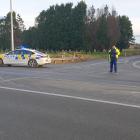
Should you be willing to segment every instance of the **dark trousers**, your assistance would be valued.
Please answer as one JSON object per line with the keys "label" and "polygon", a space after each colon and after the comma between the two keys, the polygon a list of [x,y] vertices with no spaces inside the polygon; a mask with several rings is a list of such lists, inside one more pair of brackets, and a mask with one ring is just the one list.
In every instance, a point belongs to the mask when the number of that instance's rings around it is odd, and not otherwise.
{"label": "dark trousers", "polygon": [[113,66],[114,68],[114,72],[117,72],[117,60],[111,60],[110,65],[110,72],[113,72]]}

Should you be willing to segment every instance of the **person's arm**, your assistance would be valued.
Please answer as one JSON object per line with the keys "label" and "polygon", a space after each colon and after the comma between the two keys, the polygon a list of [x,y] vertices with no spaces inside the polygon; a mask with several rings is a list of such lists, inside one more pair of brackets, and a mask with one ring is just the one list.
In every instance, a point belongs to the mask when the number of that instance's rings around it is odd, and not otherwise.
{"label": "person's arm", "polygon": [[108,60],[110,63],[111,57],[110,59],[111,51],[110,49],[108,53],[109,54],[108,56]]}
{"label": "person's arm", "polygon": [[116,48],[116,57],[118,60],[118,56],[120,55],[120,52],[118,48]]}
{"label": "person's arm", "polygon": [[118,57],[120,54],[120,52],[118,48],[116,49],[117,53]]}

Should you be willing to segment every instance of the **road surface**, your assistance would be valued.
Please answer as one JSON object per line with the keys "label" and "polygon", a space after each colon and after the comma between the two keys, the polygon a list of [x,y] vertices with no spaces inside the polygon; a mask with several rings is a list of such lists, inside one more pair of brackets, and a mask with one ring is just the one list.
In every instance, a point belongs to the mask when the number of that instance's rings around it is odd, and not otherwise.
{"label": "road surface", "polygon": [[109,73],[108,62],[104,61],[91,61],[74,64],[58,65],[49,65],[42,68],[14,67],[0,67],[0,140],[140,140],[140,56],[134,57],[124,58],[119,60],[118,73],[119,74]]}

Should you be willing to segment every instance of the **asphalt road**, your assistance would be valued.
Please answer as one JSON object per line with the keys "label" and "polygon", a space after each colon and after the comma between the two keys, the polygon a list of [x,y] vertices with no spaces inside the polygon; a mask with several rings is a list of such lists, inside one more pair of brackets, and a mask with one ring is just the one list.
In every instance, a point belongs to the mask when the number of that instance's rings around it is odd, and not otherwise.
{"label": "asphalt road", "polygon": [[42,68],[14,67],[0,67],[0,140],[140,140],[140,57],[135,57],[124,58],[119,60],[118,70],[118,74],[110,73],[108,71],[109,62],[103,61],[93,61],[74,64],[58,65],[49,65]]}

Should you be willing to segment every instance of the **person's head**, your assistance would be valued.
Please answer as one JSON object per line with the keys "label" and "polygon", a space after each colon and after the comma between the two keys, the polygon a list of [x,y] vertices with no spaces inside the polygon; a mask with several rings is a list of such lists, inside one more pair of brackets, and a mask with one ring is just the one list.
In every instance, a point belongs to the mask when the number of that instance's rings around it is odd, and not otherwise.
{"label": "person's head", "polygon": [[116,41],[114,39],[111,43],[112,48],[114,46],[116,46]]}
{"label": "person's head", "polygon": [[114,49],[117,47],[114,45],[111,47]]}

